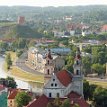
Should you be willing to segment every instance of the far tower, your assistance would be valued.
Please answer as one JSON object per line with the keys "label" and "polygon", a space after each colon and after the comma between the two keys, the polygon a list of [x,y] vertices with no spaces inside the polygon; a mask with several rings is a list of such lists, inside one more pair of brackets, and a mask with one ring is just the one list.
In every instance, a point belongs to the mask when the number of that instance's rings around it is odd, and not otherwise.
{"label": "far tower", "polygon": [[25,23],[25,17],[23,16],[19,16],[18,19],[18,24],[20,25],[24,25]]}
{"label": "far tower", "polygon": [[45,58],[46,60],[44,70],[44,79],[45,79],[44,83],[46,84],[51,77],[54,72],[54,67],[55,69],[53,61],[53,57],[52,57],[50,49],[49,49],[47,54]]}
{"label": "far tower", "polygon": [[82,58],[81,60],[81,54],[80,56],[81,53],[79,48],[77,48],[75,59],[73,67],[74,69],[73,80],[76,88],[77,87],[79,88],[74,90],[77,90],[78,94],[79,92],[81,96],[82,95],[84,98],[83,91],[83,79],[82,66],[82,60],[81,62]]}

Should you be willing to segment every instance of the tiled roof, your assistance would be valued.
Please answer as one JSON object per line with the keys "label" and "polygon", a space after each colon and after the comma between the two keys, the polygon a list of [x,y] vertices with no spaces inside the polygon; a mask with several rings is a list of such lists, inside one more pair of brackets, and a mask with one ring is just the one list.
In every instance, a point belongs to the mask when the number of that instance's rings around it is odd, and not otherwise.
{"label": "tiled roof", "polygon": [[47,97],[44,95],[43,95],[36,100],[34,100],[25,107],[47,107],[48,102],[49,102]]}
{"label": "tiled roof", "polygon": [[0,85],[0,91],[4,90],[6,88],[2,85]]}
{"label": "tiled roof", "polygon": [[103,31],[107,31],[107,25],[103,25],[101,29]]}
{"label": "tiled roof", "polygon": [[67,87],[72,81],[72,76],[68,71],[64,70],[60,71],[56,74],[56,75],[59,80],[63,85]]}
{"label": "tiled roof", "polygon": [[[15,99],[16,95],[20,92],[25,91],[29,91],[26,89],[9,89],[8,92],[9,92],[8,99]],[[31,92],[27,92],[29,96],[33,97],[31,96],[33,96]]]}
{"label": "tiled roof", "polygon": [[[54,98],[48,98],[44,95],[43,95],[40,97],[36,100],[36,99],[29,103],[26,107],[47,107],[47,105],[49,102],[53,102],[54,100]],[[80,105],[78,106],[81,107],[89,107],[89,105],[81,96],[74,92],[70,93],[70,95],[72,97],[69,98],[71,103],[71,107],[72,107],[76,104]],[[59,100],[63,101],[67,98],[62,98]],[[53,105],[53,107],[54,107],[54,106]]]}
{"label": "tiled roof", "polygon": [[18,92],[18,90],[14,90],[9,94],[8,99],[15,99],[16,96]]}
{"label": "tiled roof", "polygon": [[68,96],[68,97],[72,103],[71,102],[71,107],[73,107],[74,104],[78,104],[79,106],[80,107],[90,107],[88,103],[84,100],[82,96],[75,92],[71,92]]}

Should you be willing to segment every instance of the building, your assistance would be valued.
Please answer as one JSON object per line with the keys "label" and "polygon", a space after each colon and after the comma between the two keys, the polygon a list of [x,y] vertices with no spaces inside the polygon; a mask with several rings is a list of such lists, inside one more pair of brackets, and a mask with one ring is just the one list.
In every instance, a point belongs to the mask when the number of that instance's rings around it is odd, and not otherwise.
{"label": "building", "polygon": [[0,106],[5,107],[7,107],[7,97],[8,89],[2,85],[0,85]]}
{"label": "building", "polygon": [[31,92],[27,92],[29,91],[25,89],[26,90],[22,89],[9,89],[8,94],[7,104],[8,106],[6,107],[17,107],[17,105],[15,99],[16,95],[20,92],[23,92],[24,91],[28,93],[31,97],[32,98],[33,98],[33,94]]}
{"label": "building", "polygon": [[48,52],[48,54],[47,53],[48,50],[43,50],[39,48],[37,48],[33,47],[29,49],[28,52],[28,63],[33,66],[34,69],[37,70],[38,70],[38,72],[44,73],[44,69],[45,69],[47,65],[47,61],[48,55],[49,54],[51,54],[52,60],[51,58],[52,61],[51,62],[53,63],[52,67],[54,65],[58,71],[59,70],[62,69],[65,64],[65,62],[62,56],[61,56],[54,54],[50,53],[52,52]]}
{"label": "building", "polygon": [[23,16],[19,16],[18,19],[18,24],[20,25],[24,25],[25,23],[25,17]]}
{"label": "building", "polygon": [[[79,48],[78,51],[77,50],[74,64],[73,69],[74,67],[74,73],[72,73],[66,70],[62,70],[58,72],[53,71],[50,73],[54,73],[51,76],[51,77],[44,86],[43,91],[43,95],[42,95],[37,99],[36,99],[29,103],[26,107],[47,107],[48,103],[53,101],[55,98],[59,97],[62,102],[64,101],[62,100],[69,98],[69,99],[71,103],[71,107],[75,106],[74,105],[74,104],[78,104],[81,107],[89,107],[89,104],[84,100],[83,89],[83,78],[82,69],[81,58]],[[48,75],[50,76],[50,74],[45,74]]]}
{"label": "building", "polygon": [[59,38],[64,36],[64,32],[56,31],[52,32],[54,33],[54,37],[58,37]]}
{"label": "building", "polygon": [[101,28],[101,32],[107,32],[107,25],[103,25]]}

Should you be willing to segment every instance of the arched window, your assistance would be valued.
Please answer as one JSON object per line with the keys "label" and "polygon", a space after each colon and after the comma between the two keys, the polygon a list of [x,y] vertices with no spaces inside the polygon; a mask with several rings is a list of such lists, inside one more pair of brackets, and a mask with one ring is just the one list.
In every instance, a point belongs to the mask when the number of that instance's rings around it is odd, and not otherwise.
{"label": "arched window", "polygon": [[79,70],[76,70],[76,75],[79,75]]}
{"label": "arched window", "polygon": [[52,96],[52,94],[50,92],[49,95],[50,99]]}
{"label": "arched window", "polygon": [[47,72],[48,76],[50,74],[49,70],[48,68]]}
{"label": "arched window", "polygon": [[76,62],[77,65],[79,65],[78,59]]}
{"label": "arched window", "polygon": [[48,63],[49,65],[49,61],[48,59]]}

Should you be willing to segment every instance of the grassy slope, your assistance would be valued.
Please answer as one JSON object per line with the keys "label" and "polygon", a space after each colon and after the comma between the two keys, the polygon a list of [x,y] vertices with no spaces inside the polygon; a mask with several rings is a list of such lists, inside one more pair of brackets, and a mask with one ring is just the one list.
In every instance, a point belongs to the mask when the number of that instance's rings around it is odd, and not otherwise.
{"label": "grassy slope", "polygon": [[11,27],[9,31],[6,35],[6,37],[10,37],[14,38],[18,37],[27,38],[41,38],[43,35],[35,31],[28,26],[25,26],[15,25]]}
{"label": "grassy slope", "polygon": [[[25,72],[17,67],[13,65],[10,70],[9,75],[12,75],[14,78],[14,76],[23,80],[28,81],[38,82],[43,83],[44,81],[44,77],[40,75],[33,74],[31,73]],[[13,62],[17,59],[16,54],[17,53],[9,51],[6,53],[10,53],[11,57]],[[6,64],[4,64],[5,69],[6,71]]]}
{"label": "grassy slope", "polygon": [[89,81],[90,84],[94,84],[102,87],[107,89],[107,82],[102,81],[98,81],[86,80]]}

